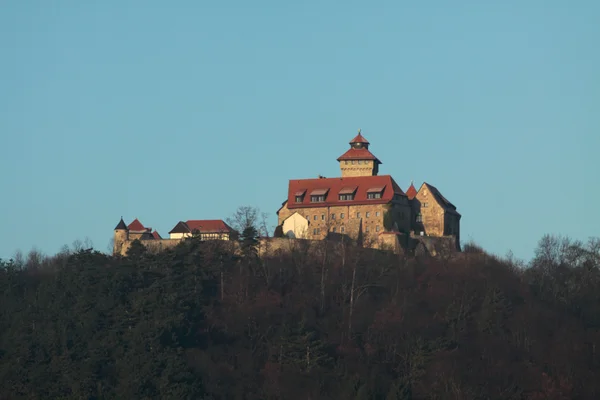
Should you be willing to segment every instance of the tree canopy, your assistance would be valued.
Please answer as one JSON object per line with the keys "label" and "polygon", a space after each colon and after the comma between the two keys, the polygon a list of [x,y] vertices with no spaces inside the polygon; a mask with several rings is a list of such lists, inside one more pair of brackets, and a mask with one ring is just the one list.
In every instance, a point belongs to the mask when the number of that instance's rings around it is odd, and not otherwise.
{"label": "tree canopy", "polygon": [[[403,258],[396,255],[326,241],[260,258],[248,251],[234,254],[225,243],[189,238],[174,248],[155,254],[136,247],[125,257],[112,257],[89,248],[63,252],[50,258],[37,255],[18,261],[0,261],[0,399],[452,399],[600,399],[600,241],[580,242],[546,235],[540,242],[534,259],[527,267],[512,259],[491,256],[479,249],[450,259]],[[240,238],[248,244],[254,241],[257,233],[248,231]]]}

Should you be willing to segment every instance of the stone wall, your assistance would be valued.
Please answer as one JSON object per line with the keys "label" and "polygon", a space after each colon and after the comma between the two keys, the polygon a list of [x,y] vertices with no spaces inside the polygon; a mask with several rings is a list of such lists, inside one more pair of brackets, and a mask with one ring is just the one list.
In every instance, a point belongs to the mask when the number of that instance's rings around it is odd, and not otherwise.
{"label": "stone wall", "polygon": [[307,219],[309,223],[306,239],[324,239],[328,232],[346,234],[356,239],[360,234],[366,239],[377,240],[377,236],[385,230],[384,221],[385,213],[389,211],[392,216],[392,223],[395,222],[400,230],[408,233],[410,229],[411,210],[409,205],[393,202],[388,204],[346,205],[339,205],[327,207],[312,207],[288,209],[286,204],[280,209],[277,222],[280,226],[282,222],[295,212]]}
{"label": "stone wall", "polygon": [[409,240],[409,249],[416,255],[429,255],[435,257],[442,256],[446,256],[460,252],[460,245],[455,235],[437,237],[412,235]]}
{"label": "stone wall", "polygon": [[[180,243],[181,239],[160,239],[158,240],[140,240],[139,242],[145,246],[150,252],[156,253],[173,247]],[[129,240],[124,242],[121,248],[120,254],[124,256],[126,255],[134,240]]]}
{"label": "stone wall", "polygon": [[341,176],[344,177],[370,176],[374,176],[378,174],[378,165],[374,161],[370,160],[341,160],[340,162]]}
{"label": "stone wall", "polygon": [[430,193],[426,186],[423,186],[419,191],[417,195],[413,200],[413,212],[415,216],[420,212],[422,217],[422,223],[415,221],[414,226],[416,232],[422,231],[429,236],[444,236],[445,232],[445,228],[444,224],[445,220],[445,209],[438,203],[433,194]]}

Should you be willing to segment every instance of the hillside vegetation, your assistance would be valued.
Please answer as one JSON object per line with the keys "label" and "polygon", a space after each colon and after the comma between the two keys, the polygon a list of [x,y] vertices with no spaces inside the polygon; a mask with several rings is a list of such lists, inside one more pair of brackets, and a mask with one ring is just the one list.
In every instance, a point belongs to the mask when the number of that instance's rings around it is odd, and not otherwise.
{"label": "hillside vegetation", "polygon": [[593,240],[585,244],[548,236],[540,240],[535,259],[527,266],[486,254],[470,244],[459,257],[408,259],[354,247],[324,247],[311,252],[300,248],[266,258],[257,258],[247,234],[240,255],[235,256],[221,243],[203,243],[193,238],[162,254],[147,254],[141,246],[134,246],[127,257],[112,257],[91,249],[63,252],[51,258],[31,257],[26,261],[3,261],[0,276],[0,399],[504,399],[600,399],[600,240]]}

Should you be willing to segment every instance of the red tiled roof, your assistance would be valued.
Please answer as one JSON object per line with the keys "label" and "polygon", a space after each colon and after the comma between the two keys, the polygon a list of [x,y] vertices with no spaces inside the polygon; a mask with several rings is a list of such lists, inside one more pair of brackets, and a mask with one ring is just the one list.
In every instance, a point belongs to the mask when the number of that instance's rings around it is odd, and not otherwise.
{"label": "red tiled roof", "polygon": [[[390,175],[382,175],[380,176],[373,176],[351,177],[290,180],[288,190],[288,200],[287,205],[288,209],[331,206],[369,204],[385,204],[391,201],[395,193],[401,195],[405,195],[404,193]],[[302,203],[296,203],[295,193],[304,190],[310,191],[328,189],[328,191],[325,202],[310,203],[310,196],[305,196]],[[350,187],[357,187],[354,200],[339,200],[339,193]],[[367,199],[367,191],[376,187],[384,187],[382,197],[378,199]]]}
{"label": "red tiled roof", "polygon": [[355,138],[350,141],[350,145],[351,144],[357,143],[370,144],[361,134],[362,133],[358,133],[358,134]]}
{"label": "red tiled roof", "polygon": [[145,231],[146,229],[140,221],[136,218],[133,222],[128,225],[128,229],[131,231]]}
{"label": "red tiled roof", "polygon": [[185,222],[191,231],[198,230],[204,233],[232,232],[234,230],[222,220],[189,220]]}
{"label": "red tiled roof", "polygon": [[152,232],[153,238],[159,240],[157,239],[162,239],[161,235],[155,230],[156,231]]}
{"label": "red tiled roof", "polygon": [[412,182],[411,183],[411,184],[406,193],[406,194],[411,201],[417,194],[417,191]]}
{"label": "red tiled roof", "polygon": [[359,149],[351,148],[341,156],[337,159],[338,161],[345,160],[374,160],[380,164],[381,164],[381,161],[371,153],[368,149],[364,148]]}

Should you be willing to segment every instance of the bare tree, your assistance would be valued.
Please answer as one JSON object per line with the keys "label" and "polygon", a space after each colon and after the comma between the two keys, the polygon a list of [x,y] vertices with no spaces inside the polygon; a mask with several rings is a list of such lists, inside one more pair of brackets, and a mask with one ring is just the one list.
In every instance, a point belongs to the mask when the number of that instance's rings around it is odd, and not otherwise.
{"label": "bare tree", "polygon": [[249,227],[253,227],[258,230],[257,225],[259,221],[259,209],[255,207],[249,206],[240,206],[234,213],[231,217],[226,218],[226,222],[234,229],[241,233],[245,229]]}

